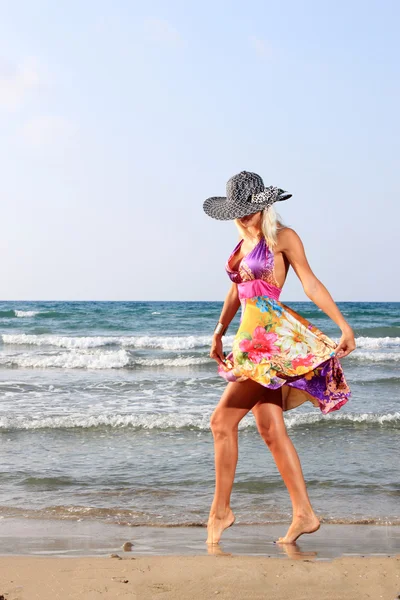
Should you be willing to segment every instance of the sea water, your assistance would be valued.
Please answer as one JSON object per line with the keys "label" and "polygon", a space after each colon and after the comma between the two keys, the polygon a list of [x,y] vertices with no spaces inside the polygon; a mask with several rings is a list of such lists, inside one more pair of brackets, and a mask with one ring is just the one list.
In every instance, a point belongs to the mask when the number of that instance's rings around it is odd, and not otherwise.
{"label": "sea water", "polygon": [[[222,302],[1,302],[0,311],[0,518],[86,520],[129,525],[205,525],[214,491],[214,451],[209,419],[227,383],[216,372],[217,363],[209,358],[212,332],[222,307]],[[357,349],[341,361],[352,395],[347,404],[338,411],[325,416],[308,402],[284,415],[287,429],[299,455],[313,508],[324,522],[400,524],[400,303],[340,302],[336,303],[355,332]],[[245,524],[289,522],[291,515],[291,501],[271,454],[256,429],[251,411],[239,425],[239,458],[231,502],[238,523]],[[320,309],[310,302],[284,302],[338,342],[341,331]],[[229,351],[240,319],[238,312],[224,339],[224,351]]]}

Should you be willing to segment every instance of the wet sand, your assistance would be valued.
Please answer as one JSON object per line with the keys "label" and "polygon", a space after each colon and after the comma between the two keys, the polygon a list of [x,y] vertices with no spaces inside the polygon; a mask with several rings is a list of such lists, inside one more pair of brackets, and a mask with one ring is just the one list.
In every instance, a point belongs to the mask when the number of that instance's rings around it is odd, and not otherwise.
{"label": "wet sand", "polygon": [[[0,519],[0,555],[80,556],[92,556],[107,557],[110,553],[121,552],[124,542],[132,542],[134,555],[194,555],[199,556],[209,554],[205,542],[207,536],[206,527],[141,527],[104,523],[89,520],[81,521],[25,519]],[[300,536],[295,547],[299,551],[314,552],[316,560],[326,560],[348,555],[394,555],[400,553],[400,526],[359,524],[322,524],[320,529],[312,534]],[[283,557],[287,556],[287,546],[274,544],[274,540],[286,533],[289,524],[273,525],[235,525],[224,532],[219,548],[234,555]]]}
{"label": "wet sand", "polygon": [[[216,596],[225,599],[355,600],[363,598],[395,600],[400,594],[400,526],[322,524],[320,530],[309,536],[303,535],[295,545],[277,545],[272,542],[286,530],[285,525],[237,526],[227,529],[219,546],[209,547],[205,544],[206,532],[205,527],[132,527],[91,522],[46,521],[3,519],[0,523],[0,594],[7,600],[52,600],[121,598],[147,600],[161,597],[166,600],[201,599],[208,600]],[[122,549],[126,542],[133,544],[130,551]]]}

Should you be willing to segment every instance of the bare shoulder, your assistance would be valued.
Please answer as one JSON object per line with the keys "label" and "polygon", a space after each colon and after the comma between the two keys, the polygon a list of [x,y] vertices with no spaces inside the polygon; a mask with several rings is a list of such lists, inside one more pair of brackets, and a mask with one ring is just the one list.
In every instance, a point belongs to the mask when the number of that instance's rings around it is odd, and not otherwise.
{"label": "bare shoulder", "polygon": [[277,235],[277,239],[279,251],[286,251],[295,249],[302,246],[302,241],[300,237],[294,229],[286,226],[278,230]]}

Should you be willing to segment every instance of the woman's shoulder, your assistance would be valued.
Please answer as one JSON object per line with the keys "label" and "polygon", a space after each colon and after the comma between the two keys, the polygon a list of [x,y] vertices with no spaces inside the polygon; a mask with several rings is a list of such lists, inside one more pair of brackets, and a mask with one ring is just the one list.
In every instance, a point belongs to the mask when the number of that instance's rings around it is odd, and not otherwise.
{"label": "woman's shoulder", "polygon": [[291,227],[285,226],[279,228],[277,232],[277,244],[280,250],[288,249],[287,248],[296,244],[301,243],[301,239],[297,232]]}

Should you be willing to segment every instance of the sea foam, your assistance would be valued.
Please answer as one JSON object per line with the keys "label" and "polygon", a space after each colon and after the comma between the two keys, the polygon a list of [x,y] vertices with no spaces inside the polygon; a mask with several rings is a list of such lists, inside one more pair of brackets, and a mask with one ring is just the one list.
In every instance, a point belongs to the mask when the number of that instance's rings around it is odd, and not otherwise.
{"label": "sea foam", "polygon": [[28,311],[18,310],[14,310],[14,313],[16,317],[33,317],[40,313],[38,312],[40,311]]}
{"label": "sea foam", "polygon": [[[70,428],[87,429],[100,427],[113,428],[128,428],[148,430],[188,430],[209,431],[212,408],[207,408],[200,414],[165,413],[123,414],[112,414],[108,413],[93,415],[81,413],[59,416],[42,416],[38,418],[26,415],[22,416],[6,416],[0,417],[0,430],[7,430],[66,429]],[[369,427],[398,427],[400,423],[400,412],[392,413],[348,413],[323,415],[319,413],[309,413],[284,416],[287,429],[324,427],[333,425],[352,427],[360,426]],[[239,429],[255,430],[256,426],[253,417],[246,416],[239,424]]]}
{"label": "sea foam", "polygon": [[211,363],[212,359],[208,357],[185,356],[181,356],[170,358],[136,358],[128,351],[124,349],[116,350],[109,350],[95,349],[91,350],[79,349],[80,350],[72,349],[73,350],[57,353],[45,354],[25,353],[10,355],[0,355],[0,366],[12,367],[31,368],[94,369],[110,369],[129,368],[152,367],[182,367],[193,366]]}
{"label": "sea foam", "polygon": [[[43,335],[23,334],[2,334],[1,338],[4,344],[17,345],[48,346],[52,346],[71,349],[76,348],[84,349],[108,346],[117,346],[130,348],[145,349],[186,350],[209,346],[212,341],[212,336],[100,336],[73,336]],[[223,341],[227,344],[233,343],[233,336],[226,336]]]}
{"label": "sea foam", "polygon": [[[42,346],[53,346],[63,348],[92,348],[108,346],[116,346],[143,349],[186,350],[210,346],[213,336],[199,336],[195,335],[183,336],[74,336],[21,334],[2,334],[1,338],[4,344]],[[400,348],[400,337],[387,337],[356,337],[356,348],[374,349],[385,348]],[[224,345],[229,345],[233,344],[234,334],[223,338]],[[335,343],[339,341],[334,339]]]}

